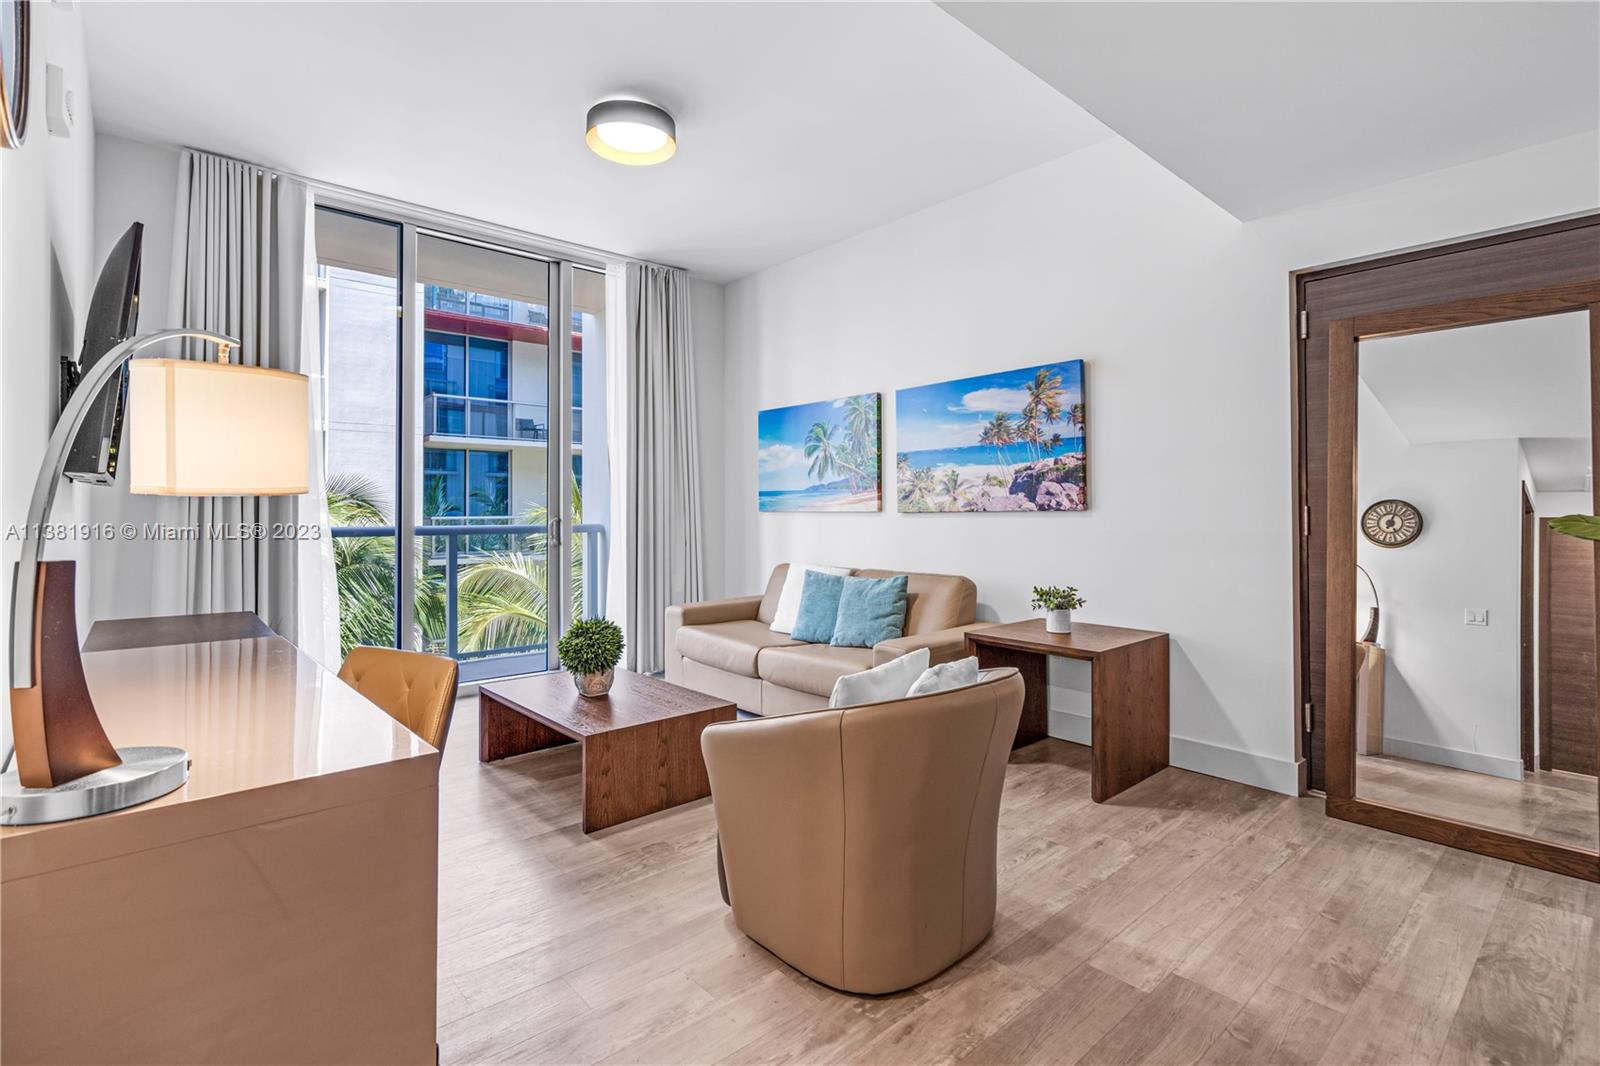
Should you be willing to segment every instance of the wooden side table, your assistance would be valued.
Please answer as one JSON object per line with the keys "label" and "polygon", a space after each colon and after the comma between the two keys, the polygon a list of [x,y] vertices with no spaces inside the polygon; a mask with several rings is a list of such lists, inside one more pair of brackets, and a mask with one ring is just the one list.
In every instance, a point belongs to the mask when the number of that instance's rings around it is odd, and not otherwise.
{"label": "wooden side table", "polygon": [[1161,632],[1075,622],[1072,634],[1047,634],[1042,618],[967,631],[966,654],[978,656],[980,668],[1016,667],[1025,683],[1025,699],[1014,747],[1032,743],[1047,737],[1047,657],[1056,656],[1092,662],[1091,747],[1092,751],[1091,792],[1093,801],[1101,803],[1169,765],[1169,703],[1170,699],[1169,634]]}

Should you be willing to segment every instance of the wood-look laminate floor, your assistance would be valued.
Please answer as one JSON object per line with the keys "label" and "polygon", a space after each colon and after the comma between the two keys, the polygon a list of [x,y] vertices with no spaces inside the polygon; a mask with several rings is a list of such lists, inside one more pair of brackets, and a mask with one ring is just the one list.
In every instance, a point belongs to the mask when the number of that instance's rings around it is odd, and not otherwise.
{"label": "wood-look laminate floor", "polygon": [[1595,777],[1557,771],[1534,771],[1519,781],[1392,756],[1357,756],[1357,795],[1362,798],[1592,850],[1600,848],[1600,801]]}
{"label": "wood-look laminate floor", "polygon": [[1325,818],[1320,799],[1297,800],[1170,768],[1101,806],[1090,803],[1088,749],[1050,739],[1014,754],[1002,803],[998,915],[993,935],[968,958],[924,987],[870,1000],[836,993],[799,975],[739,933],[717,892],[710,801],[697,802],[586,837],[580,832],[578,751],[569,747],[484,767],[476,761],[476,701],[461,702],[441,782],[439,1033],[443,1062],[1298,1063],[1600,1063],[1600,887]]}

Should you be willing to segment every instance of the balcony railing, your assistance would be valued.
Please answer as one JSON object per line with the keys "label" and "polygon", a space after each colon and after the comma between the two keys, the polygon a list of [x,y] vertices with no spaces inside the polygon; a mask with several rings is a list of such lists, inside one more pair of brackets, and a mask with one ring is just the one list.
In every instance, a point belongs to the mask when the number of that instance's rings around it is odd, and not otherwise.
{"label": "balcony railing", "polygon": [[[424,398],[424,434],[429,437],[453,436],[527,442],[549,442],[548,405],[517,401],[438,393],[429,393]],[[573,443],[582,444],[582,408],[574,407],[571,421]]]}
{"label": "balcony railing", "polygon": [[[545,670],[554,664],[547,640],[535,643],[462,649],[460,637],[460,582],[463,575],[495,551],[519,551],[532,562],[543,562],[543,553],[533,551],[547,531],[546,524],[498,524],[492,521],[457,524],[422,524],[413,528],[417,537],[442,546],[442,557],[429,552],[424,565],[431,569],[443,566],[444,635],[434,650],[461,661],[461,678],[464,682]],[[605,525],[579,524],[571,528],[575,536],[572,571],[566,578],[574,589],[574,613],[579,617],[602,617],[605,612],[609,543]],[[395,538],[395,526],[335,526],[330,531],[334,538]],[[546,569],[540,598],[548,611],[551,574]],[[502,545],[491,548],[481,547],[484,542]],[[518,605],[531,611],[539,604]]]}
{"label": "balcony railing", "polygon": [[424,287],[423,305],[425,309],[443,311],[496,321],[510,321],[514,318],[528,325],[548,326],[548,310],[546,306],[478,293],[467,290],[431,285]]}

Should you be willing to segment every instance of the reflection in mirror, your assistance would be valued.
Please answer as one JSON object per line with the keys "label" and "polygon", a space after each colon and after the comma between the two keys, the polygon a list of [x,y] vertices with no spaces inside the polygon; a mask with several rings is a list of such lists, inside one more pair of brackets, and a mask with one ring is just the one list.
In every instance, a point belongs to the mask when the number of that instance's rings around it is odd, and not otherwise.
{"label": "reflection in mirror", "polygon": [[[1548,531],[1547,518],[1572,513],[1594,514],[1588,315],[1574,313],[1359,343],[1357,478],[1357,601],[1356,760],[1359,798],[1587,849],[1600,848],[1600,813],[1596,792],[1600,707],[1596,692],[1595,546]],[[1381,608],[1375,640],[1367,640],[1372,607]]]}

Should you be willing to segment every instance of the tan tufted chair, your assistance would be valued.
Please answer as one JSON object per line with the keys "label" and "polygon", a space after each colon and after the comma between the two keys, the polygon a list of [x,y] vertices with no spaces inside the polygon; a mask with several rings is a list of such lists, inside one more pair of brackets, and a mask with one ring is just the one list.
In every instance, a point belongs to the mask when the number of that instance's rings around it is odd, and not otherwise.
{"label": "tan tufted chair", "polygon": [[701,737],[718,827],[725,890],[738,928],[792,966],[825,985],[853,993],[880,994],[908,988],[935,976],[978,946],[992,930],[995,911],[997,827],[1005,772],[1023,701],[1023,682],[1015,668],[987,671],[974,686],[913,698],[707,726]]}
{"label": "tan tufted chair", "polygon": [[456,699],[458,672],[456,661],[448,658],[416,652],[359,645],[350,651],[338,673],[341,679],[437,750],[443,752]]}

